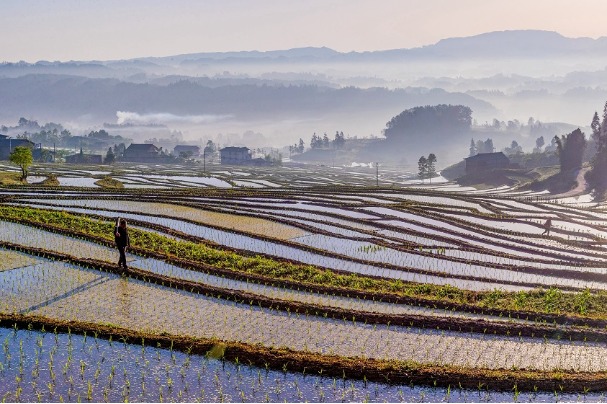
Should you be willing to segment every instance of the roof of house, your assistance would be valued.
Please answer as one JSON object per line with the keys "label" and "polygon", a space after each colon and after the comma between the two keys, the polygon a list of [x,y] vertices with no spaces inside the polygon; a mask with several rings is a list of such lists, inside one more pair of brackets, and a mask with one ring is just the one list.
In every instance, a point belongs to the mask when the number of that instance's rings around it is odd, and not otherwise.
{"label": "roof of house", "polygon": [[470,157],[464,158],[464,160],[469,161],[483,161],[501,159],[499,160],[509,161],[508,157],[502,152],[497,152],[493,153],[480,153]]}
{"label": "roof of house", "polygon": [[20,145],[27,144],[33,146],[34,146],[34,143],[27,139],[4,138],[3,138],[0,138],[0,144],[7,146],[16,147]]}
{"label": "roof of house", "polygon": [[247,153],[250,149],[246,147],[239,147],[229,146],[231,147],[227,147],[220,149],[220,152],[225,151],[227,152],[232,151],[247,151]]}
{"label": "roof of house", "polygon": [[142,144],[131,143],[127,149],[125,149],[131,152],[157,152],[160,150],[155,145],[146,143]]}

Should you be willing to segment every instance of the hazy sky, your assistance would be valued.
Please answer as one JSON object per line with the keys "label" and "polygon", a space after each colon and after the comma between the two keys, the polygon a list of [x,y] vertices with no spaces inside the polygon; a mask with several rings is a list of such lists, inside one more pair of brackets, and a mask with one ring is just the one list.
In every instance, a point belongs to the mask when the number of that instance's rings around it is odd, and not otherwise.
{"label": "hazy sky", "polygon": [[476,35],[484,32],[515,29],[538,29],[556,31],[568,37],[594,37],[607,36],[607,1],[603,0],[165,0],[0,0],[0,61],[77,60],[103,60],[202,52],[248,50],[271,50],[310,46],[325,46],[341,51],[358,51],[416,47],[431,44],[448,37]]}

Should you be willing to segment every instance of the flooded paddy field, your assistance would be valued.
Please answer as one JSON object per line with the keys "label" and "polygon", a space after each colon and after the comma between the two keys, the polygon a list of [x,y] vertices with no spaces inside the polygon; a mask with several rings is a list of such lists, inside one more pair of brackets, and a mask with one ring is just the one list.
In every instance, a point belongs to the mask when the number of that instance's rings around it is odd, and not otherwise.
{"label": "flooded paddy field", "polygon": [[[39,184],[3,189],[0,198],[0,340],[5,342],[0,361],[0,395],[11,401],[378,401],[553,401],[602,400],[607,352],[607,216],[602,204],[552,199],[544,193],[530,194],[507,188],[478,191],[447,183],[420,184],[403,181],[401,172],[387,171],[377,187],[374,169],[362,167],[344,169],[291,167],[218,169],[203,173],[182,167],[53,169],[50,165],[35,171],[38,180],[54,174],[60,185],[50,187]],[[131,249],[127,252],[129,270],[119,269],[112,228],[118,216],[130,222]],[[93,182],[108,176],[125,184],[123,189],[104,189]],[[542,234],[547,217],[554,223],[549,235]],[[165,341],[177,341],[167,349]]]}

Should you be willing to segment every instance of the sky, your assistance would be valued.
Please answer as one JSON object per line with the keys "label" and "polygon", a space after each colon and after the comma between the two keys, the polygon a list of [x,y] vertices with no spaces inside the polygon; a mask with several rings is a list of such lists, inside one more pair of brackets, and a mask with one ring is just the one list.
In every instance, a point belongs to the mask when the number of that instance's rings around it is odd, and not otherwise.
{"label": "sky", "polygon": [[252,50],[264,51],[312,46],[325,46],[342,52],[410,48],[433,44],[444,38],[469,36],[492,31],[531,29],[554,31],[568,37],[607,37],[607,1],[601,0],[165,0],[0,0],[0,62],[28,61],[109,60],[151,56],[165,56],[189,53]]}

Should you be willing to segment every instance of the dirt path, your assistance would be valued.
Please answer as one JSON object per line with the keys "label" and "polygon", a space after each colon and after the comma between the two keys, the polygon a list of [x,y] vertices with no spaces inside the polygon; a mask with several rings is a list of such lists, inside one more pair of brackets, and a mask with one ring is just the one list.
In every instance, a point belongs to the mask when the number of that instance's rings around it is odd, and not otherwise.
{"label": "dirt path", "polygon": [[588,166],[579,170],[578,171],[576,179],[577,185],[576,187],[564,193],[560,194],[554,195],[554,197],[564,198],[567,197],[571,197],[581,195],[585,191],[587,187],[587,183],[585,179],[585,175],[590,169]]}

